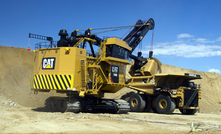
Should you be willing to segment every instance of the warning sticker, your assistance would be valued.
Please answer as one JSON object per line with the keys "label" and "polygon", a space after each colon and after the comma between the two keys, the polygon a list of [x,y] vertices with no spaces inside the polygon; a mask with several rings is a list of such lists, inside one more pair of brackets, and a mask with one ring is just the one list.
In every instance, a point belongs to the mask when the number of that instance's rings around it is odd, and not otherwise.
{"label": "warning sticker", "polygon": [[115,83],[119,83],[119,66],[117,66],[111,65],[111,78],[114,84]]}

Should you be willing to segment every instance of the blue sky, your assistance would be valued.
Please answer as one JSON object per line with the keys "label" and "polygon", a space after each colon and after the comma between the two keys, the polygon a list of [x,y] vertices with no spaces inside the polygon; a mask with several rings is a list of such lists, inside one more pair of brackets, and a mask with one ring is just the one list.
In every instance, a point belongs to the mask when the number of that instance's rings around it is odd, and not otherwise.
{"label": "blue sky", "polygon": [[[76,1],[72,0],[64,0],[60,1],[52,0],[0,0],[0,45],[5,46],[21,47],[26,48],[28,47],[28,34],[32,33],[54,37],[54,40],[59,40],[58,33],[60,29],[67,29],[68,33],[70,33],[76,29],[80,29],[95,28],[117,26],[133,25],[138,19],[146,20],[152,17],[155,21],[154,38],[154,57],[158,58],[162,63],[189,69],[201,71],[211,71],[221,74],[221,25],[221,8],[220,10],[221,1],[217,0],[135,0],[80,0]],[[151,30],[145,37],[142,42],[142,49],[144,56],[147,56],[150,46],[152,34]],[[120,37],[127,31],[125,30],[120,31],[98,34],[99,37],[103,38],[103,36],[115,36]],[[38,42],[42,42],[41,40],[31,39],[30,45],[32,50],[34,49],[34,44]]]}

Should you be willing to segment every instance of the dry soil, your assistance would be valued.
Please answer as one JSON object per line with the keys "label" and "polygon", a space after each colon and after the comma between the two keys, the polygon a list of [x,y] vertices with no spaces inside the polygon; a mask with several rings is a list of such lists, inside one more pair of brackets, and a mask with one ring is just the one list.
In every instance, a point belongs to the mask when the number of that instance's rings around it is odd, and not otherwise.
{"label": "dry soil", "polygon": [[[162,69],[164,73],[185,72],[190,73],[199,74],[204,78],[196,81],[197,84],[201,84],[202,90],[202,97],[200,107],[200,112],[199,112],[192,116],[186,115],[181,115],[179,111],[176,110],[173,114],[165,115],[150,113],[136,113],[120,114],[98,113],[65,113],[49,112],[43,108],[45,99],[50,96],[56,96],[60,95],[55,92],[35,94],[29,87],[29,81],[32,71],[32,67],[34,59],[34,53],[23,48],[5,47],[0,46],[0,108],[1,112],[0,117],[0,133],[190,133],[192,121],[194,126],[195,131],[191,133],[221,133],[221,99],[220,95],[221,91],[221,75],[215,73],[203,72],[199,72],[192,70],[185,69],[163,64]],[[125,88],[114,94],[107,94],[106,97],[113,98],[119,98],[129,90]]]}

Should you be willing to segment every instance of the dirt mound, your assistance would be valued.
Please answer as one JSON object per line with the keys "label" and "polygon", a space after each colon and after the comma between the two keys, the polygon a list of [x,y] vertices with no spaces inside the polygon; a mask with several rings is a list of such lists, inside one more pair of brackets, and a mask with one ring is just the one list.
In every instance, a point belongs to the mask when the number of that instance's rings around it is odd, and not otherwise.
{"label": "dirt mound", "polygon": [[[13,105],[15,104],[30,107],[40,107],[44,105],[44,102],[47,97],[55,95],[60,95],[53,92],[47,93],[43,93],[39,92],[36,96],[29,86],[30,77],[32,73],[32,67],[34,60],[34,53],[25,49],[21,48],[9,47],[0,47],[0,96],[3,96],[0,103],[5,103]],[[163,73],[185,72],[190,73],[199,74],[204,78],[196,81],[197,84],[201,84],[202,90],[202,98],[200,108],[201,106],[201,112],[210,113],[220,113],[221,107],[221,97],[219,96],[221,92],[220,90],[221,84],[221,75],[215,73],[203,72],[199,72],[192,70],[184,69],[168,65],[163,65],[162,67]],[[120,98],[124,93],[131,91],[125,88],[114,94],[109,94],[105,96],[115,98]],[[6,97],[8,99],[2,99]]]}
{"label": "dirt mound", "polygon": [[20,105],[30,107],[40,107],[44,105],[44,101],[49,95],[50,94],[43,93],[39,93],[39,95],[35,95],[33,90],[32,92],[29,86],[30,77],[32,73],[32,69],[34,60],[34,53],[25,49],[21,48],[9,47],[4,47],[0,46],[0,95],[5,97],[11,101],[5,100],[7,101],[1,100],[1,102],[6,104],[10,103],[10,101],[14,102]]}

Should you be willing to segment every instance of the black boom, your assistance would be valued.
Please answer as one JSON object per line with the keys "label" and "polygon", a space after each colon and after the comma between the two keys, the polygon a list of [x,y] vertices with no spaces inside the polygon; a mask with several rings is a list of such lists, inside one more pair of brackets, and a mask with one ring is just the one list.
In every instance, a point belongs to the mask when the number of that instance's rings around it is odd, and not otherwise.
{"label": "black boom", "polygon": [[144,37],[148,31],[154,29],[155,23],[153,19],[151,18],[149,19],[147,20],[149,21],[144,22],[140,20],[138,20],[132,31],[123,39],[132,49],[131,54],[134,50],[138,45]]}

